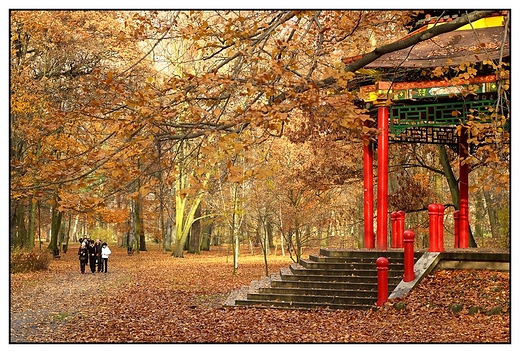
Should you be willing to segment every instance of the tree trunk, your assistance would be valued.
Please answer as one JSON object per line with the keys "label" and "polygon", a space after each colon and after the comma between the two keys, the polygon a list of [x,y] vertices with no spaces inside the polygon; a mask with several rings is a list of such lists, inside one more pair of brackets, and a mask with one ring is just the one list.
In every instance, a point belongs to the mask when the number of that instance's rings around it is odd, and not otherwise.
{"label": "tree trunk", "polygon": [[238,197],[238,186],[234,183],[233,196],[233,209],[231,229],[230,228],[231,234],[231,239],[233,243],[233,275],[235,275],[238,268],[239,246],[239,240],[237,228],[237,219]]}
{"label": "tree trunk", "polygon": [[142,251],[147,251],[146,246],[145,234],[144,225],[144,221],[142,209],[141,208],[140,217],[140,223],[139,240],[140,238],[139,245],[139,250]]}
{"label": "tree trunk", "polygon": [[57,243],[59,234],[61,228],[61,224],[62,216],[63,213],[57,210],[57,201],[55,205],[52,209],[51,230],[51,238],[48,247],[48,249],[53,251],[53,254],[57,249],[58,251],[58,247]]}
{"label": "tree trunk", "polygon": [[190,234],[189,248],[188,251],[189,253],[200,254],[201,234],[201,219],[202,214],[200,202],[195,213],[195,219],[191,227]]}
{"label": "tree trunk", "polygon": [[209,251],[210,250],[211,242],[212,228],[212,223],[206,222],[205,222],[203,227],[202,236],[201,246],[201,250],[205,251]]}
{"label": "tree trunk", "polygon": [[231,237],[232,242],[233,246],[233,275],[236,273],[236,269],[238,269],[238,253],[239,244],[238,233],[236,230],[236,212],[234,211],[232,216]]}
{"label": "tree trunk", "polygon": [[74,226],[72,232],[72,238],[73,242],[77,242],[78,241],[77,232],[79,220],[79,214],[77,214],[74,221]]}
{"label": "tree trunk", "polygon": [[135,250],[139,250],[140,248],[139,244],[140,240],[141,228],[141,220],[140,209],[141,211],[140,202],[140,197],[138,196],[136,202],[135,200],[134,215],[134,232],[133,237],[137,244],[134,248]]}
{"label": "tree trunk", "polygon": [[183,258],[184,250],[183,246],[178,246],[179,243],[176,243],[173,251],[172,256],[180,258]]}
{"label": "tree trunk", "polygon": [[269,248],[270,248],[274,247],[273,226],[273,225],[267,217],[266,215],[266,223],[268,240]]}
{"label": "tree trunk", "polygon": [[37,204],[39,201],[35,200],[34,197],[31,197],[31,203],[29,219],[29,230],[27,236],[28,239],[27,248],[30,251],[32,251],[34,247],[35,233],[35,220],[36,216]]}
{"label": "tree trunk", "polygon": [[[457,210],[460,208],[459,202],[460,198],[458,183],[456,179],[450,164],[449,159],[447,155],[445,145],[439,145],[440,161],[443,168],[443,171],[448,183],[452,199],[453,204]],[[469,243],[469,247],[477,247],[468,219],[468,225]]]}
{"label": "tree trunk", "polygon": [[[194,221],[196,220],[195,215],[205,193],[205,188],[209,180],[210,175],[206,174],[202,182],[202,185],[197,186],[197,193],[192,196],[187,195],[184,190],[190,188],[190,179],[192,176],[190,173],[191,168],[188,164],[178,163],[175,169],[176,178],[174,184],[175,214],[175,244],[172,256],[178,257],[182,257],[184,248],[190,231]],[[179,147],[180,154],[182,157],[182,143]]]}
{"label": "tree trunk", "polygon": [[476,208],[475,213],[476,211],[475,226],[475,236],[477,239],[481,239],[481,246],[484,247],[485,245],[484,218],[485,220],[485,208],[484,203],[479,193],[476,200]]}
{"label": "tree trunk", "polygon": [[[162,170],[159,170],[157,173],[159,181],[159,211],[160,229],[160,233],[164,241],[166,232],[165,226],[166,227],[164,215],[164,209],[165,211],[164,202],[164,188],[165,186],[163,182],[162,174]],[[162,161],[162,153],[161,142],[158,138],[157,143],[158,158],[157,159],[158,165],[161,165]],[[164,249],[164,243],[163,245],[163,251]]]}
{"label": "tree trunk", "polygon": [[172,217],[168,215],[168,217],[166,223],[166,230],[163,242],[163,250],[169,252],[171,251],[171,241],[172,237],[173,221]]}
{"label": "tree trunk", "polygon": [[132,198],[130,201],[130,214],[129,225],[126,240],[126,245],[128,249],[128,250],[133,249],[135,249],[135,245],[136,223],[135,218],[136,220],[135,202]]}
{"label": "tree trunk", "polygon": [[15,230],[12,235],[13,242],[12,243],[15,247],[26,248],[27,246],[27,234],[28,234],[25,221],[25,214],[26,208],[22,202],[18,202],[14,213]]}
{"label": "tree trunk", "polygon": [[9,243],[13,245],[16,245],[16,241],[17,225],[17,220],[18,222],[17,215],[18,201],[13,199],[9,206]]}
{"label": "tree trunk", "polygon": [[[139,241],[138,247],[139,251],[146,251],[145,233],[144,228],[144,222],[142,202],[143,195],[141,195],[141,180],[139,177],[137,180],[137,190],[138,192],[136,204],[136,232],[135,236]],[[138,158],[137,162],[139,172],[141,169],[141,158]]]}
{"label": "tree trunk", "polygon": [[301,258],[302,250],[302,246],[301,235],[300,226],[298,220],[296,220],[295,225],[295,236],[296,246],[295,250],[296,254],[296,263],[300,263],[299,262]]}
{"label": "tree trunk", "polygon": [[484,190],[483,193],[486,204],[487,213],[489,220],[492,238],[495,239],[499,237],[499,233],[498,230],[499,228],[498,223],[498,219],[496,211],[497,210],[493,207],[493,203],[491,199],[491,194],[490,196],[489,192]]}
{"label": "tree trunk", "polygon": [[457,180],[454,174],[450,164],[448,156],[446,150],[446,146],[442,144],[438,146],[440,157],[440,162],[442,166],[445,178],[447,180],[451,195],[453,205],[459,210],[459,189]]}
{"label": "tree trunk", "polygon": [[66,253],[68,249],[69,241],[71,233],[72,225],[72,215],[70,211],[69,212],[68,223],[66,236],[65,237],[65,243],[63,246],[62,250],[65,254]]}
{"label": "tree trunk", "polygon": [[264,228],[261,237],[261,241],[265,270],[265,276],[269,276],[268,269],[268,265],[267,256],[270,249],[269,244],[268,234],[267,223],[266,225],[267,220],[265,219],[263,220]]}

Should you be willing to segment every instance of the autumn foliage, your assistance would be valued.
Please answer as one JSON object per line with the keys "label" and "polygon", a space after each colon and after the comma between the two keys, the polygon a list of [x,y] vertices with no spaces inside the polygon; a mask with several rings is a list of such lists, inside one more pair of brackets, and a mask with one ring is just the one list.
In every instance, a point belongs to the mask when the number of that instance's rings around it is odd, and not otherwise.
{"label": "autumn foliage", "polygon": [[[420,11],[328,11],[240,11],[15,11],[10,12],[10,232],[12,244],[32,251],[38,237],[49,235],[48,247],[51,252],[89,232],[104,230],[113,240],[145,251],[148,240],[161,241],[164,249],[179,257],[190,239],[190,251],[197,252],[216,231],[224,243],[256,243],[266,234],[272,248],[275,236],[299,248],[301,237],[324,243],[360,243],[362,214],[363,138],[378,136],[370,113],[360,101],[359,84],[381,80],[378,71],[352,69],[361,62],[344,64],[344,58],[366,58],[403,44],[401,40],[424,14]],[[507,108],[509,83],[509,70],[506,58],[499,62],[485,61],[486,68],[502,80],[496,108],[489,108],[490,124],[475,117],[468,123],[478,147],[467,163],[471,164],[471,183],[487,202],[473,206],[480,210],[475,231],[478,240],[508,245],[509,141]],[[457,155],[448,151],[444,170],[439,164],[438,152],[430,146],[410,147],[391,146],[390,207],[414,213],[409,227],[422,232],[428,202],[458,205],[442,177],[457,168]],[[468,62],[411,73],[425,80],[469,79],[478,74],[478,64]],[[465,21],[475,21],[492,11],[473,11]],[[437,29],[460,27],[463,16]],[[201,222],[199,235],[189,230]],[[393,77],[400,80],[407,76],[405,71]]]}

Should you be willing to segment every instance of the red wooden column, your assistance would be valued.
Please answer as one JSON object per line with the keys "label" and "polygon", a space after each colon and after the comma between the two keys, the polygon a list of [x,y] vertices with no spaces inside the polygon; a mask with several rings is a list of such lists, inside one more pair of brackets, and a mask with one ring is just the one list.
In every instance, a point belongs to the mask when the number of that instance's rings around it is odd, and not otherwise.
{"label": "red wooden column", "polygon": [[459,244],[460,248],[468,248],[469,244],[469,198],[468,183],[469,169],[468,165],[465,161],[468,156],[468,129],[463,126],[461,132],[459,143],[459,216]]}
{"label": "red wooden column", "polygon": [[[363,154],[364,176],[364,243],[364,247],[368,249],[373,249],[375,246],[373,220],[373,153],[372,144],[366,135],[363,140]],[[364,125],[368,125],[366,121]]]}
{"label": "red wooden column", "polygon": [[389,107],[378,107],[378,128],[380,131],[378,139],[378,172],[377,205],[377,250],[387,250],[388,226],[388,140],[389,118]]}

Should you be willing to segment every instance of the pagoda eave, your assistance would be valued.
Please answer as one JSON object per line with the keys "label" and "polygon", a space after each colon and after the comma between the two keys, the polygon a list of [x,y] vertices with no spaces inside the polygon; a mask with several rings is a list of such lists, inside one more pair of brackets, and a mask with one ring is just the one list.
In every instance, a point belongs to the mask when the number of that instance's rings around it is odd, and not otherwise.
{"label": "pagoda eave", "polygon": [[385,101],[389,100],[396,101],[434,98],[439,97],[450,97],[462,96],[466,94],[481,94],[496,93],[498,89],[497,79],[495,75],[487,75],[475,77],[469,79],[441,80],[410,82],[387,82],[381,81],[373,85],[363,86],[359,88],[359,98],[365,102],[370,102],[376,104],[377,101]]}

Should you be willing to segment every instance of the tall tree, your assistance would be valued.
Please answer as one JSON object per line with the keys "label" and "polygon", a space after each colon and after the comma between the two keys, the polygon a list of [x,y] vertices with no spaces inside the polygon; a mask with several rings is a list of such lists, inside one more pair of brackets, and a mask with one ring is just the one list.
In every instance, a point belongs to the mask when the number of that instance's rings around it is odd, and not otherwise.
{"label": "tall tree", "polygon": [[[361,123],[370,118],[355,105],[356,94],[348,88],[358,79],[357,69],[385,53],[407,47],[445,31],[450,31],[486,15],[488,11],[475,11],[454,21],[402,40],[414,11],[283,11],[13,11],[11,18],[11,131],[10,135],[11,199],[12,238],[34,237],[35,210],[42,204],[50,210],[58,194],[57,212],[69,212],[113,221],[130,216],[122,204],[140,193],[143,221],[151,233],[154,223],[145,218],[161,199],[161,217],[165,216],[160,235],[167,243],[167,233],[175,226],[177,233],[174,253],[180,256],[187,235],[196,216],[192,215],[208,194],[202,191],[212,183],[211,175],[238,185],[252,176],[250,171],[230,162],[233,158],[223,156],[221,149],[227,146],[243,155],[253,145],[236,138],[251,133],[256,143],[285,135],[318,156],[303,168],[293,190],[311,186],[320,194],[359,177],[359,158],[348,149],[356,146],[367,131]],[[480,145],[481,157],[490,164],[506,160],[508,153],[495,153],[490,144]],[[495,132],[504,127],[504,115],[497,111],[490,129]],[[500,63],[494,63],[499,74],[507,78],[506,68]],[[361,56],[345,68],[341,58]],[[476,121],[469,127],[480,132],[483,125]],[[138,180],[142,183],[136,191],[129,188]],[[140,233],[142,245],[148,234]],[[466,66],[462,75],[471,75]],[[290,225],[290,220],[283,220],[284,227]]]}

